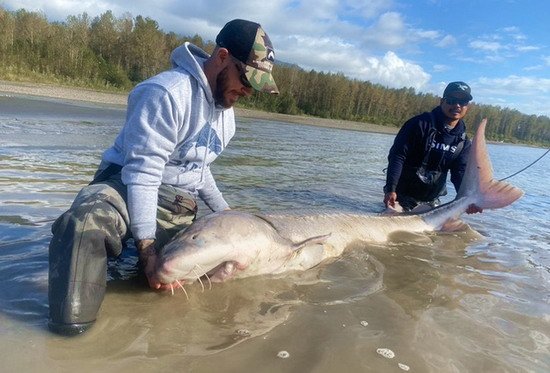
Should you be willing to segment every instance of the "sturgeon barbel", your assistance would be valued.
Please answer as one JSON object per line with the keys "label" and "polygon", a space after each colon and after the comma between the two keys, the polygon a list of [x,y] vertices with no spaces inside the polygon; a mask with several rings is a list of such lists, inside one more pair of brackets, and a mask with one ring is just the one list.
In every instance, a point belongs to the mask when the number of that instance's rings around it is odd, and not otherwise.
{"label": "sturgeon barbel", "polygon": [[185,230],[179,233],[159,252],[157,274],[162,283],[172,283],[178,280],[193,282],[206,274],[212,282],[220,282],[232,278],[240,278],[266,274],[279,274],[284,272],[309,269],[330,258],[337,257],[352,243],[386,242],[391,233],[399,231],[420,233],[441,230],[450,223],[457,221],[460,215],[466,211],[469,205],[474,204],[484,209],[495,209],[507,206],[522,196],[524,192],[506,182],[494,180],[485,138],[485,118],[480,124],[474,137],[467,167],[460,189],[453,201],[424,213],[414,214],[370,214],[335,212],[276,213],[256,214],[230,210],[210,214],[197,220]]}

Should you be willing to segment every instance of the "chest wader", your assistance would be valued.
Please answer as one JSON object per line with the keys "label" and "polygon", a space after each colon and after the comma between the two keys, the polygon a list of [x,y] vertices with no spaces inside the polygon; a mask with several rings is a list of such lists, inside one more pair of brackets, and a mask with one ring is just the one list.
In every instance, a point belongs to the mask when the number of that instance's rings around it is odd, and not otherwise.
{"label": "chest wader", "polygon": [[[55,221],[52,226],[53,235],[49,247],[49,321],[48,325],[51,331],[63,335],[75,335],[84,332],[93,325],[105,295],[107,272],[107,257],[117,257],[121,254],[127,240],[131,237],[129,216],[126,203],[127,199],[127,189],[121,180],[121,166],[112,164],[104,170],[97,173],[93,181],[79,192],[70,208]],[[163,243],[179,230],[190,224],[196,215],[197,207],[193,197],[174,187],[162,185],[159,189],[159,209],[157,220]]]}

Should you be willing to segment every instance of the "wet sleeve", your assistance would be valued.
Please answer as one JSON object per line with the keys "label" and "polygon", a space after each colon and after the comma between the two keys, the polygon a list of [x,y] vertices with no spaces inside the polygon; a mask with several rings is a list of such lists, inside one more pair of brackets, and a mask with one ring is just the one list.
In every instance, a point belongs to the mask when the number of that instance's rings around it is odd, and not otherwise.
{"label": "wet sleeve", "polygon": [[222,194],[218,188],[214,178],[211,172],[210,167],[206,167],[204,175],[204,185],[198,192],[199,196],[212,211],[221,211],[230,207],[223,197]]}

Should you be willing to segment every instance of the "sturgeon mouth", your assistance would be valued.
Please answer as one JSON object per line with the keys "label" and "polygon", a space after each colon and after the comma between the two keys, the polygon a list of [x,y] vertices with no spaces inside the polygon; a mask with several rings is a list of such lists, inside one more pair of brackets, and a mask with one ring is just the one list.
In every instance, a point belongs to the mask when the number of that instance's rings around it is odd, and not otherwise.
{"label": "sturgeon mouth", "polygon": [[240,269],[244,269],[244,267],[235,261],[224,261],[210,270],[206,272],[203,276],[210,279],[213,282],[222,282],[230,278],[234,275],[236,271]]}
{"label": "sturgeon mouth", "polygon": [[172,283],[176,281],[179,281],[183,283],[192,283],[196,281],[199,281],[203,278],[210,279],[214,282],[221,282],[233,275],[233,274],[239,267],[238,263],[234,261],[224,261],[217,265],[209,269],[207,269],[197,264],[191,269],[187,270],[185,274],[181,274],[181,272],[171,266],[170,261],[166,261],[158,266],[156,271],[160,281],[166,284]]}

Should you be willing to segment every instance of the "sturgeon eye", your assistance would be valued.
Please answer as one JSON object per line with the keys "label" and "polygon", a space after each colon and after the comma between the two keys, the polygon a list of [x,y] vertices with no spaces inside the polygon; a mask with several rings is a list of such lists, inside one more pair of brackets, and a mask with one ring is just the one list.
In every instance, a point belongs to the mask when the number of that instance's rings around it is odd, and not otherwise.
{"label": "sturgeon eye", "polygon": [[197,234],[196,234],[192,236],[192,238],[194,241],[197,237]]}

